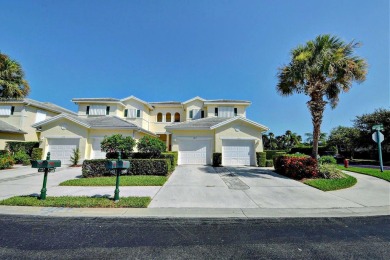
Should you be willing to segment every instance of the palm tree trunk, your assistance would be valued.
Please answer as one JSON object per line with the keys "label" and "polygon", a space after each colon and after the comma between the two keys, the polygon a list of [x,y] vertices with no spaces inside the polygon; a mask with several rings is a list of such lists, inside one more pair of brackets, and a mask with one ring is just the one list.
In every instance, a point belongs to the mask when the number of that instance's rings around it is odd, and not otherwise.
{"label": "palm tree trunk", "polygon": [[318,146],[320,135],[320,129],[323,117],[323,113],[327,102],[323,101],[322,95],[318,95],[320,93],[315,93],[316,95],[313,94],[311,99],[307,104],[311,114],[313,126],[313,143],[312,158],[317,159],[318,155]]}

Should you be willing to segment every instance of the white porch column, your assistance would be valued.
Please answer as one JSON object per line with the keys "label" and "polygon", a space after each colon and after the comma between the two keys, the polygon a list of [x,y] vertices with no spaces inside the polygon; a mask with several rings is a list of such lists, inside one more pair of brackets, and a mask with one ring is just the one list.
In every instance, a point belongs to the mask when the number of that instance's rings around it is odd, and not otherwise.
{"label": "white porch column", "polygon": [[170,136],[170,134],[168,133],[166,133],[166,150],[169,151]]}

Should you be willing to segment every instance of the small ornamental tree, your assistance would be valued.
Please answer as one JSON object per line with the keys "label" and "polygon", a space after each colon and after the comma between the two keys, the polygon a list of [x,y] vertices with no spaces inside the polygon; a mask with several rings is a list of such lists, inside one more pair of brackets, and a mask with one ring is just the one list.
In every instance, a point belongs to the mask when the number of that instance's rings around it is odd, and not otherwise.
{"label": "small ornamental tree", "polygon": [[121,134],[116,134],[109,136],[105,136],[102,142],[101,143],[101,150],[107,153],[111,153],[120,152],[123,154],[129,155],[132,152],[135,145],[135,140],[130,136],[123,137]]}
{"label": "small ornamental tree", "polygon": [[144,153],[150,154],[150,157],[153,158],[159,157],[161,153],[166,151],[166,144],[161,140],[160,139],[148,136],[144,136],[139,140],[137,144],[137,148],[139,152]]}

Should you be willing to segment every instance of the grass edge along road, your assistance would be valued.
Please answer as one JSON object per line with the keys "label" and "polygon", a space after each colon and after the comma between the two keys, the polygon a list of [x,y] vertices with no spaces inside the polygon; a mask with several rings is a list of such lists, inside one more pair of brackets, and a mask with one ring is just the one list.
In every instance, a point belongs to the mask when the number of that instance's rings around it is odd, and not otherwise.
{"label": "grass edge along road", "polygon": [[348,171],[358,173],[367,175],[385,180],[386,181],[390,182],[390,170],[386,170],[383,172],[380,171],[380,169],[366,168],[352,166],[352,167],[345,168],[344,166],[338,165],[337,168],[344,171]]}
{"label": "grass edge along road", "polygon": [[[139,175],[134,175],[130,176],[120,176],[120,186],[161,186],[169,179],[165,176],[161,176]],[[73,179],[65,181],[59,184],[59,186],[115,186],[116,180],[115,176],[109,177],[103,177],[85,178]]]}
{"label": "grass edge along road", "polygon": [[44,200],[37,199],[39,197],[29,196],[16,196],[0,201],[0,205],[11,206],[24,206],[47,207],[57,207],[80,208],[146,208],[151,201],[151,197],[121,197],[119,201],[115,203],[113,199],[105,197],[97,197],[75,196],[48,197]]}

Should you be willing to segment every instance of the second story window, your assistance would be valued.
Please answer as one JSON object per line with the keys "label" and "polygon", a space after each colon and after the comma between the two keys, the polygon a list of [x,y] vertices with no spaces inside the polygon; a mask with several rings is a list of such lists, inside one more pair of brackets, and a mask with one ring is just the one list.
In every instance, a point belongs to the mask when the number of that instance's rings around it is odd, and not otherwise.
{"label": "second story window", "polygon": [[106,109],[106,115],[109,115],[110,111],[110,106],[107,106]]}
{"label": "second story window", "polygon": [[236,108],[234,108],[234,116],[237,116],[238,114],[238,109]]}
{"label": "second story window", "polygon": [[12,106],[0,106],[0,116],[8,116],[13,114],[12,111]]}
{"label": "second story window", "polygon": [[141,114],[141,111],[136,109],[125,109],[128,111],[126,115],[126,117],[131,118],[140,118]]}
{"label": "second story window", "polygon": [[233,117],[234,115],[234,108],[232,107],[219,107],[219,112],[218,117]]}
{"label": "second story window", "polygon": [[218,107],[216,107],[215,110],[215,116],[218,117]]}
{"label": "second story window", "polygon": [[97,105],[93,105],[88,107],[87,108],[87,114],[93,116],[97,116],[106,115],[107,111],[107,107],[109,113],[109,107],[105,106]]}
{"label": "second story window", "polygon": [[171,122],[171,113],[167,113],[166,116],[166,122]]}
{"label": "second story window", "polygon": [[174,121],[175,122],[180,122],[180,113],[176,112],[175,114]]}
{"label": "second story window", "polygon": [[37,110],[36,114],[36,118],[35,123],[36,123],[40,122],[46,119],[46,113],[45,111]]}
{"label": "second story window", "polygon": [[157,116],[157,122],[162,122],[162,113],[158,113]]}

